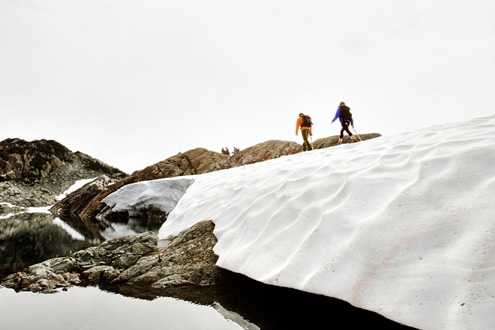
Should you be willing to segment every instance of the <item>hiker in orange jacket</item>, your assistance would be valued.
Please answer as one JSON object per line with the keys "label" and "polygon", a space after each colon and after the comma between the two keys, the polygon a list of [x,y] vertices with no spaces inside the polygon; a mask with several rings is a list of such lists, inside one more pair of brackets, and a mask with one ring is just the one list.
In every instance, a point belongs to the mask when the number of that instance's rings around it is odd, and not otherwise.
{"label": "hiker in orange jacket", "polygon": [[301,131],[303,139],[303,151],[313,150],[312,144],[308,141],[308,136],[312,136],[312,122],[311,117],[302,113],[300,113],[298,118],[296,122],[296,137],[298,134],[299,129],[301,129]]}

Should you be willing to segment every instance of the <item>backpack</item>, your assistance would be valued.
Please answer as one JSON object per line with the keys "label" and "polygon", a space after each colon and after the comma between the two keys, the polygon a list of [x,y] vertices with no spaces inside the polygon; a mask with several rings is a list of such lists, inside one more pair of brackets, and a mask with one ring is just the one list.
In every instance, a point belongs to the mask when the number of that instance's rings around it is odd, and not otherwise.
{"label": "backpack", "polygon": [[303,122],[301,126],[302,127],[311,127],[313,123],[312,124],[312,120],[310,116],[308,115],[304,115],[303,118]]}
{"label": "backpack", "polygon": [[350,108],[345,105],[344,105],[340,107],[341,109],[340,113],[340,117],[342,121],[351,121],[352,119],[352,115],[350,111]]}

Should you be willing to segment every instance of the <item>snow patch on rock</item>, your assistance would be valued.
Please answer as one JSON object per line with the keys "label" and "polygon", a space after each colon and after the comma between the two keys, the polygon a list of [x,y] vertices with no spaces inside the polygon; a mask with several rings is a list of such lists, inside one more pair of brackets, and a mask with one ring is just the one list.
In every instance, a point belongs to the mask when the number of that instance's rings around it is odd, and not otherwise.
{"label": "snow patch on rock", "polygon": [[192,178],[178,177],[175,178],[155,180],[151,181],[145,181],[127,185],[106,197],[101,201],[112,207],[113,212],[128,211],[130,216],[139,212],[139,210],[150,208],[157,208],[167,213],[170,213],[187,190],[194,181]]}

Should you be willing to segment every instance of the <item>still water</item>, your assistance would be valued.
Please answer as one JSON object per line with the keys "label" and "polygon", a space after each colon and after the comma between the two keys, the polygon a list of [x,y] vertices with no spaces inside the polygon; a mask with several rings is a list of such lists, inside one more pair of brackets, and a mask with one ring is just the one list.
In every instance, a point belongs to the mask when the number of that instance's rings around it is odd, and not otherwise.
{"label": "still water", "polygon": [[[198,304],[193,302],[170,297],[148,297],[140,299],[99,289],[95,287],[73,287],[66,291],[61,291],[55,294],[45,294],[26,292],[18,292],[0,286],[0,329],[177,329],[260,329],[236,313],[225,309],[221,304],[211,299],[207,304]],[[74,252],[100,243],[99,239],[83,228],[78,228],[46,212],[26,212],[17,214],[0,214],[0,284],[3,276],[21,270],[25,267],[51,258],[68,255]],[[115,224],[101,235],[108,239],[150,230],[128,222],[128,224]]]}
{"label": "still water", "polygon": [[150,301],[128,297],[103,291],[95,287],[73,287],[68,290],[53,294],[39,294],[27,292],[17,293],[10,289],[0,288],[0,306],[1,311],[0,322],[0,329],[117,329],[217,329],[256,329],[257,327],[240,319],[235,322],[224,317],[218,310],[222,311],[221,306],[216,309],[210,306],[200,305],[169,297],[160,297]]}

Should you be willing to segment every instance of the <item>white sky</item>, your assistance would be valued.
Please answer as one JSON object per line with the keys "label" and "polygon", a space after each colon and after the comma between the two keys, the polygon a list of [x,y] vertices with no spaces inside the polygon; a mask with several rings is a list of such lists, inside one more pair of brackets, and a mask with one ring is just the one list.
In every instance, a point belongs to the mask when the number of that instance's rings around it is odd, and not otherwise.
{"label": "white sky", "polygon": [[28,140],[44,138],[56,140],[74,151],[81,151],[128,172],[140,169],[176,154],[197,147],[204,147],[219,152],[223,146],[244,148],[272,139],[302,141],[294,132],[298,112],[310,113],[314,122],[314,139],[338,134],[338,125],[328,126],[338,104],[342,99],[352,108],[358,133],[377,132],[385,135],[493,114],[495,109],[495,0],[438,1],[371,0],[351,1],[195,0],[156,1],[148,0],[0,0],[0,105],[2,122],[0,139],[18,137]]}

